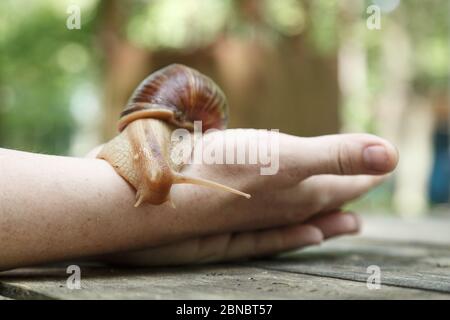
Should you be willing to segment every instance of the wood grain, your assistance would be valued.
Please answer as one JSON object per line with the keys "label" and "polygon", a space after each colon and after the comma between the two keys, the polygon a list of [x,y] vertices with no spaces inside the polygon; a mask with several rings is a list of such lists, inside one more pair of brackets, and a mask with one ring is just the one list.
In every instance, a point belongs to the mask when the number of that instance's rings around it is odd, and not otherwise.
{"label": "wood grain", "polygon": [[436,293],[428,293],[418,290],[385,286],[380,290],[368,290],[365,283],[310,275],[276,271],[246,266],[226,265],[215,265],[184,268],[159,269],[119,270],[102,267],[82,267],[82,290],[71,290],[66,287],[66,277],[65,268],[53,268],[25,269],[7,273],[2,275],[1,281],[8,284],[0,294],[17,299],[332,299],[393,299],[400,298],[417,299],[428,297],[439,299],[446,299],[448,295]]}
{"label": "wood grain", "polygon": [[422,243],[356,239],[335,241],[325,244],[320,248],[312,248],[301,252],[297,252],[275,260],[259,261],[250,263],[250,265],[266,269],[289,272],[356,281],[366,282],[369,275],[367,268],[372,265],[379,266],[381,273],[381,284],[390,285],[427,290],[450,293],[450,251],[448,246],[427,245]]}

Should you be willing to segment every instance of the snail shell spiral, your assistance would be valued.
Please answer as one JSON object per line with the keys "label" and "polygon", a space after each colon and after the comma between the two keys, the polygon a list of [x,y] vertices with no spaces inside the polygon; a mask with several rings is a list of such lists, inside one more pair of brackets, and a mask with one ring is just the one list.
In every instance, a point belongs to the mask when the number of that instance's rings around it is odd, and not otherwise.
{"label": "snail shell spiral", "polygon": [[161,119],[173,124],[178,127],[192,129],[194,121],[202,121],[203,132],[211,128],[225,129],[227,125],[228,115],[228,109],[225,95],[219,87],[208,77],[191,68],[178,64],[172,64],[152,74],[143,81],[141,83],[130,98],[129,102],[121,114],[121,119],[119,122],[119,131],[122,131],[126,126],[130,122],[143,117],[148,117]]}

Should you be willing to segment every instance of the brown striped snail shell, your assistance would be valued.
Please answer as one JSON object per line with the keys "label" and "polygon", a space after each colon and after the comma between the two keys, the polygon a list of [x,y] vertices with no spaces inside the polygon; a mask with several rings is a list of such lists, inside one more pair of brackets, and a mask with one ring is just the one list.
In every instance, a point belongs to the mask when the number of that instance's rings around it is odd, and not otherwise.
{"label": "brown striped snail shell", "polygon": [[119,131],[122,131],[127,124],[135,119],[141,118],[142,113],[145,117],[156,117],[160,119],[165,120],[177,126],[192,129],[194,121],[202,121],[202,128],[205,131],[211,128],[224,129],[226,128],[228,117],[228,109],[225,96],[221,89],[208,77],[191,68],[178,64],[172,64],[152,74],[143,81],[134,92],[128,104],[125,109],[121,114],[121,119],[119,123]]}
{"label": "brown striped snail shell", "polygon": [[136,189],[136,207],[145,202],[152,204],[161,204],[170,200],[169,194],[173,184],[187,183],[207,186],[232,192],[249,198],[249,195],[239,191],[212,181],[186,176],[180,173],[181,167],[176,165],[170,157],[171,132],[177,128],[193,129],[194,121],[202,121],[203,132],[211,128],[225,129],[228,115],[226,99],[219,87],[209,78],[195,70],[179,64],[172,64],[150,75],[138,86],[121,115],[118,126],[121,133],[104,145],[98,156],[111,164],[116,171],[120,175]]}

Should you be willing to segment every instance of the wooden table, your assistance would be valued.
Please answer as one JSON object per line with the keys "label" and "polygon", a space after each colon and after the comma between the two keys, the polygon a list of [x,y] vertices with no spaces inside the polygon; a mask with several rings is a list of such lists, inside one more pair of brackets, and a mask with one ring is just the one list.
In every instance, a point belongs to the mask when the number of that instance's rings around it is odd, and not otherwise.
{"label": "wooden table", "polygon": [[[0,273],[0,300],[5,299],[402,299],[450,299],[450,218],[436,218],[423,220],[403,221],[399,219],[371,217],[366,219],[366,227],[361,235],[329,241],[320,246],[293,253],[279,258],[229,264],[168,268],[123,269],[94,265],[81,265],[81,289],[69,289],[66,285],[66,265],[21,269]],[[369,289],[366,282],[370,274],[367,269],[371,265],[380,267],[381,285],[379,289]]]}

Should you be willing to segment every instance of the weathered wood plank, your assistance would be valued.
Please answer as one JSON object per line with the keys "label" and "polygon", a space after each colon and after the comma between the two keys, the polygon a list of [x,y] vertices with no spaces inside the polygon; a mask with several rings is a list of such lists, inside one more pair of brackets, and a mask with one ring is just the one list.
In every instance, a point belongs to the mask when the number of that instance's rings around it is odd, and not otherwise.
{"label": "weathered wood plank", "polygon": [[386,286],[379,290],[368,290],[365,283],[293,273],[267,270],[252,267],[231,265],[215,265],[184,268],[158,269],[142,269],[134,270],[82,267],[82,290],[71,290],[66,287],[66,277],[65,268],[47,268],[25,269],[2,273],[0,281],[8,286],[10,291],[4,289],[0,294],[19,299],[23,298],[30,299],[54,298],[59,299],[333,299],[394,299],[398,298],[415,299],[425,298],[446,299],[450,296],[438,293],[430,293],[418,290]]}
{"label": "weathered wood plank", "polygon": [[250,262],[249,265],[267,269],[343,279],[364,282],[368,280],[367,266],[377,265],[381,271],[381,280],[382,284],[450,293],[450,247],[446,245],[433,245],[413,242],[374,240],[360,238],[344,239],[327,242],[320,247],[311,248],[276,259],[262,261]]}

